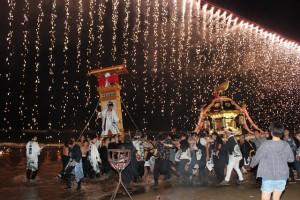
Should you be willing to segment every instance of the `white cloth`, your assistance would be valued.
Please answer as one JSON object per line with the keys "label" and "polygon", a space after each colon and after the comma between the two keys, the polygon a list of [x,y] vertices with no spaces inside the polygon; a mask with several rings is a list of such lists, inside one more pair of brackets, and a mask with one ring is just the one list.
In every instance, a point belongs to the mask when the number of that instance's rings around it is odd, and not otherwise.
{"label": "white cloth", "polygon": [[197,145],[195,144],[193,144],[190,148],[190,149],[195,151],[196,153],[196,159],[197,161],[201,160],[202,154],[201,149],[198,149]]}
{"label": "white cloth", "polygon": [[206,166],[209,171],[212,171],[214,167],[214,164],[212,156],[208,161],[207,160]]}
{"label": "white cloth", "polygon": [[90,146],[90,153],[89,158],[91,165],[92,166],[94,171],[97,173],[101,172],[100,171],[99,163],[101,163],[100,155],[98,150],[96,144],[93,144],[93,142]]}
{"label": "white cloth", "polygon": [[191,154],[190,149],[188,149],[185,151],[184,152],[180,149],[176,152],[175,156],[175,160],[176,162],[180,162],[180,160],[187,160],[191,161]]}
{"label": "white cloth", "polygon": [[150,167],[150,171],[153,172],[154,170],[155,161],[155,157],[153,156],[152,155],[148,161],[145,161],[144,167],[145,166],[146,167]]}
{"label": "white cloth", "polygon": [[138,140],[133,140],[132,142],[137,152],[137,160],[140,161],[144,160],[144,146],[142,141]]}
{"label": "white cloth", "polygon": [[206,146],[207,142],[205,138],[200,138],[200,143],[202,146]]}
{"label": "white cloth", "polygon": [[26,149],[27,165],[27,169],[34,171],[38,170],[38,157],[40,154],[41,149],[38,143],[34,141],[29,141],[26,145]]}
{"label": "white cloth", "polygon": [[108,109],[105,109],[105,110],[101,112],[102,124],[102,135],[104,135],[104,136],[108,135],[109,131],[110,130],[113,135],[115,135],[119,133],[118,125],[119,119],[117,114],[115,110],[113,108],[112,111],[108,111]]}
{"label": "white cloth", "polygon": [[72,174],[76,175],[75,176],[75,179],[77,183],[84,177],[82,164],[82,160],[78,161],[80,162],[75,162],[75,166],[73,170],[72,169]]}
{"label": "white cloth", "polygon": [[95,144],[97,148],[97,149],[101,147],[102,145],[100,140],[98,138]]}
{"label": "white cloth", "polygon": [[107,72],[108,73],[104,73],[106,74],[104,75],[106,79],[105,82],[105,87],[110,87],[111,85],[108,80],[107,77],[108,79],[111,75],[111,74]]}

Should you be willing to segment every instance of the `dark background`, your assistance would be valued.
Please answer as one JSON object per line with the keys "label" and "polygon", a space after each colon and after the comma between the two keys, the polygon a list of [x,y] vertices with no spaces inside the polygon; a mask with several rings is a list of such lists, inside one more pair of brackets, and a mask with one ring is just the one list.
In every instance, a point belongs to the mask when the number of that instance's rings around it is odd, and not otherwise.
{"label": "dark background", "polygon": [[235,13],[246,19],[258,24],[265,28],[269,29],[295,41],[299,44],[300,38],[300,21],[299,23],[300,15],[299,11],[300,7],[300,1],[294,0],[279,0],[281,1],[273,0],[208,0],[213,4],[218,5]]}

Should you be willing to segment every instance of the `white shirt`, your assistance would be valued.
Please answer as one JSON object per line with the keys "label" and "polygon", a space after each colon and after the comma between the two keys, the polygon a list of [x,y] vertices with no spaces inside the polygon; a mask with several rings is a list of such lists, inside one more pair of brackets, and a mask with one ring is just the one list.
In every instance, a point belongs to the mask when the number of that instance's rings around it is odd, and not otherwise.
{"label": "white shirt", "polygon": [[36,141],[29,141],[26,145],[26,154],[27,158],[37,159],[40,154],[41,149],[39,145]]}
{"label": "white shirt", "polygon": [[107,135],[110,129],[113,135],[115,135],[119,133],[118,125],[119,119],[115,110],[113,108],[110,112],[108,109],[105,109],[105,110],[101,112],[102,124],[102,135]]}

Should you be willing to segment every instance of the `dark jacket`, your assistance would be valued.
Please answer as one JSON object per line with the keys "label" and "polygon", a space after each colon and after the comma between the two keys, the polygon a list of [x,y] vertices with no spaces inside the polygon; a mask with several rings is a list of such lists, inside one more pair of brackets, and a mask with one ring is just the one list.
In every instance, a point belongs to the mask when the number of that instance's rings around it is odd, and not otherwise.
{"label": "dark jacket", "polygon": [[225,145],[225,149],[229,155],[229,156],[240,157],[240,158],[242,157],[242,153],[239,145],[236,140],[235,141],[234,135],[231,135],[228,139]]}
{"label": "dark jacket", "polygon": [[79,145],[75,144],[73,148],[71,149],[70,156],[71,159],[77,161],[75,162],[80,162],[80,161],[82,158],[82,153]]}
{"label": "dark jacket", "polygon": [[279,141],[267,140],[269,141],[264,142],[258,150],[252,161],[250,165],[253,169],[258,164],[257,177],[261,177],[268,180],[285,180],[289,178],[289,171],[288,162],[293,162],[294,160],[294,156],[292,150],[287,142],[281,140]]}
{"label": "dark jacket", "polygon": [[227,151],[228,154],[231,155],[233,154],[235,146],[237,145],[237,141],[235,139],[233,135],[231,136],[230,136],[224,146],[224,150]]}
{"label": "dark jacket", "polygon": [[255,153],[255,145],[250,142],[246,141],[244,143],[240,145],[240,147],[242,154],[243,158],[248,159],[249,157],[253,157]]}

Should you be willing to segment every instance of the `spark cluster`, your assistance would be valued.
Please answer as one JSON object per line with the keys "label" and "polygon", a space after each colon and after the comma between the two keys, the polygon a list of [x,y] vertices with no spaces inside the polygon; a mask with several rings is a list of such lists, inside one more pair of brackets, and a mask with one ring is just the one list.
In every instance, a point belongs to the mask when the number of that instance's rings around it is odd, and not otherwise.
{"label": "spark cluster", "polygon": [[[214,86],[226,80],[231,80],[230,88],[225,94],[241,104],[246,103],[251,116],[258,125],[265,129],[272,120],[281,120],[290,128],[296,128],[300,122],[299,94],[300,60],[300,46],[296,43],[220,8],[195,0],[124,0],[100,1],[66,0],[62,3],[52,0],[50,12],[43,11],[44,0],[39,0],[37,6],[27,0],[19,1],[24,3],[21,22],[15,20],[15,7],[18,1],[8,0],[7,27],[5,34],[5,48],[6,82],[10,81],[14,69],[18,69],[16,80],[21,90],[16,101],[12,99],[11,92],[15,88],[5,87],[6,94],[0,102],[5,122],[0,128],[7,131],[13,129],[8,119],[20,118],[21,124],[14,128],[55,129],[82,129],[93,110],[98,99],[95,79],[86,75],[88,70],[125,62],[130,74],[122,76],[122,97],[127,108],[140,128],[144,130],[167,130],[173,127],[185,130],[192,130],[197,120],[200,108],[211,101]],[[48,91],[49,99],[47,109],[42,105],[46,102],[39,101],[43,90]],[[33,102],[25,101],[25,89],[31,92],[35,100]],[[124,112],[124,127],[129,129],[133,126]],[[30,10],[37,7],[37,17],[30,17]],[[20,41],[22,51],[17,51],[14,42]],[[30,89],[27,73],[34,82],[34,87]],[[13,56],[22,61],[21,66],[11,60]],[[43,127],[39,120],[48,119],[47,127]],[[43,74],[41,66],[48,66],[48,74]],[[49,59],[43,60],[41,54],[46,51]],[[51,28],[47,31],[41,31],[44,24]],[[96,129],[92,119],[89,129]],[[40,84],[45,79],[50,80],[48,84]],[[14,32],[21,25],[21,33]],[[30,52],[34,52],[34,58],[29,57]],[[36,28],[31,35],[33,23]],[[45,42],[42,38],[48,38],[49,44]],[[56,97],[60,93],[64,97]],[[32,74],[28,69],[33,68]],[[19,105],[15,110],[14,105]],[[62,9],[64,14],[60,15]],[[34,63],[33,67],[28,65]]]}

